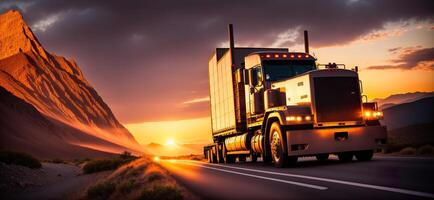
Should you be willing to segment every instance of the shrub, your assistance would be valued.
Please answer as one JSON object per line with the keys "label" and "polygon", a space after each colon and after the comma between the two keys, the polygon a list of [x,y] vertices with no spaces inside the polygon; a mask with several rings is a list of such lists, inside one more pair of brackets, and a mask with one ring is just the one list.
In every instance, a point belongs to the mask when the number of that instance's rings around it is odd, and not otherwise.
{"label": "shrub", "polygon": [[139,198],[139,199],[144,200],[182,200],[183,198],[182,194],[181,193],[177,188],[170,186],[165,186],[157,185],[152,188],[153,189],[146,188],[143,190]]}
{"label": "shrub", "polygon": [[83,172],[86,174],[98,172],[108,170],[113,170],[117,168],[124,163],[124,160],[119,159],[115,158],[111,158],[113,159],[103,159],[93,160],[86,163],[83,168]]}
{"label": "shrub", "polygon": [[130,162],[136,159],[138,157],[131,156],[127,156],[123,154],[119,156],[120,157],[101,159],[93,160],[86,163],[83,168],[83,172],[86,174],[98,172],[108,170],[112,170],[116,169],[122,165]]}
{"label": "shrub", "polygon": [[51,160],[51,163],[61,164],[59,163],[64,164],[67,163],[63,160],[58,158],[54,158],[56,159]]}
{"label": "shrub", "polygon": [[148,181],[151,182],[163,179],[164,177],[161,173],[157,172],[151,172],[148,176]]}
{"label": "shrub", "polygon": [[429,155],[434,154],[434,147],[430,145],[425,145],[421,147],[418,150],[418,154],[423,155]]}
{"label": "shrub", "polygon": [[130,179],[126,181],[125,181],[118,185],[117,190],[118,188],[119,192],[124,193],[122,194],[126,194],[130,192],[131,192],[135,185],[135,181],[134,179]]}
{"label": "shrub", "polygon": [[116,187],[117,186],[113,183],[109,182],[104,182],[90,187],[87,191],[87,196],[91,199],[107,199],[114,191]]}
{"label": "shrub", "polygon": [[416,153],[416,149],[411,147],[407,147],[403,149],[400,151],[400,154],[405,155],[414,155]]}
{"label": "shrub", "polygon": [[1,151],[0,152],[0,162],[2,162],[6,164],[12,164],[19,165],[27,167],[34,169],[41,168],[42,165],[41,164],[37,159],[28,154],[20,152],[16,152],[3,150]]}

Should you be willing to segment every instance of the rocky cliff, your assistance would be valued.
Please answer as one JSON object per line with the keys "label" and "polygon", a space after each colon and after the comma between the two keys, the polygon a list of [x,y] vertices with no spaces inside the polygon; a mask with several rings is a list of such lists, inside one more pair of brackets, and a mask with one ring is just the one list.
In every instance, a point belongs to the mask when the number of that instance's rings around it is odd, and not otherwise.
{"label": "rocky cliff", "polygon": [[70,59],[47,52],[24,21],[22,15],[17,11],[8,11],[0,16],[0,85],[13,95],[31,105],[45,118],[57,124],[63,124],[89,136],[88,140],[82,139],[73,141],[70,137],[65,138],[65,142],[77,146],[111,152],[117,152],[123,149],[104,146],[100,141],[105,141],[118,147],[123,147],[132,151],[141,152],[140,147],[131,134],[118,121],[108,106],[88,82],[74,60]]}

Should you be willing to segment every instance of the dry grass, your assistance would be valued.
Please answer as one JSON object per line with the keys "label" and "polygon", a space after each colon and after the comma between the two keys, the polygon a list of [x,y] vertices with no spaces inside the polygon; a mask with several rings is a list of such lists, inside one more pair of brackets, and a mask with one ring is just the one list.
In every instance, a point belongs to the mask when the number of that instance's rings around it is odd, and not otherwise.
{"label": "dry grass", "polygon": [[407,147],[403,149],[399,152],[399,154],[404,155],[415,155],[416,153],[416,149],[411,147]]}
{"label": "dry grass", "polygon": [[19,165],[33,169],[36,169],[41,168],[42,165],[41,164],[39,160],[28,154],[27,153],[10,151],[5,150],[1,150],[0,153],[0,162],[2,162],[6,164],[12,164]]}
{"label": "dry grass", "polygon": [[[101,197],[105,199],[158,199],[162,200],[167,199],[167,200],[178,199],[198,199],[197,197],[178,184],[169,174],[167,171],[158,164],[153,162],[150,158],[143,157],[124,165],[120,167],[107,177],[97,183],[93,187],[89,187],[87,192],[83,195],[82,199],[93,199]],[[96,190],[99,192],[93,192],[99,194],[93,196],[89,195],[89,190]],[[113,184],[113,186],[106,184]]]}

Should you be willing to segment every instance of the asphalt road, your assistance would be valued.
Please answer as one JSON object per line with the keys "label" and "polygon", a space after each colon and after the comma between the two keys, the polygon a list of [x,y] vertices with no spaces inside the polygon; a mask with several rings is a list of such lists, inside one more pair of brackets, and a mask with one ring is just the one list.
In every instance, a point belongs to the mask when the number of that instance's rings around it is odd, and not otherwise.
{"label": "asphalt road", "polygon": [[279,169],[261,162],[256,163],[218,164],[211,164],[204,162],[184,160],[160,160],[161,165],[168,169],[180,183],[204,199],[371,199],[434,199],[434,158],[396,157],[375,156],[372,161],[363,162],[353,161],[349,163],[341,163],[334,157],[325,162],[319,162],[312,158],[303,158],[295,165],[287,168]]}

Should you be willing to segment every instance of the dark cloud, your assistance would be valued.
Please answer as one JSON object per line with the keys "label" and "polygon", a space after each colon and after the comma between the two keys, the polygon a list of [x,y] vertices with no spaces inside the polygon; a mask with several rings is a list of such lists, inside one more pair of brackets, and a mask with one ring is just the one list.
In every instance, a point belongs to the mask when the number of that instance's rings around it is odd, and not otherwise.
{"label": "dark cloud", "polygon": [[[335,0],[289,1],[285,0],[267,1],[234,1],[198,0],[176,1],[163,0],[155,1],[122,1],[112,0],[98,1],[76,0],[58,0],[12,1],[8,0],[0,3],[0,13],[7,9],[14,8],[22,10],[25,18],[32,27],[53,16],[57,18],[43,31],[34,31],[41,42],[49,51],[76,59],[86,76],[112,108],[123,123],[147,120],[154,120],[180,118],[186,116],[206,116],[209,112],[206,107],[192,105],[187,108],[180,106],[182,102],[208,96],[207,64],[210,54],[217,45],[227,40],[226,25],[231,22],[235,25],[236,42],[240,44],[255,44],[272,45],[281,33],[297,27],[310,30],[311,46],[316,47],[347,43],[373,30],[382,28],[385,22],[410,19],[421,20],[432,20],[434,7],[431,0],[391,0],[379,1],[369,0],[349,1]],[[301,37],[281,43],[285,46],[301,43]]]}
{"label": "dark cloud", "polygon": [[393,52],[399,51],[400,53],[399,57],[396,59],[391,60],[391,61],[396,64],[388,65],[371,66],[367,68],[370,69],[417,69],[434,70],[434,48],[425,48],[421,49],[416,47],[417,48],[403,48],[405,49],[400,48],[392,51]]}

